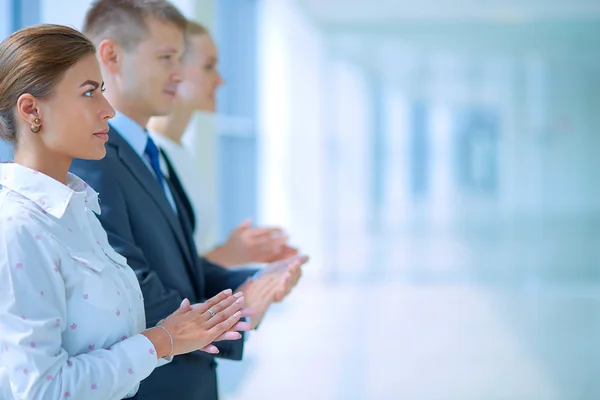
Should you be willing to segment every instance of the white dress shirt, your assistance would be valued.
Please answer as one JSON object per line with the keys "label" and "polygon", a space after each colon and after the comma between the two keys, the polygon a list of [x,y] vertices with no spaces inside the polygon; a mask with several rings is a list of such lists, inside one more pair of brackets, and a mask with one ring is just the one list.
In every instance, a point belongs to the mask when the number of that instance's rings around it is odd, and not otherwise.
{"label": "white dress shirt", "polygon": [[0,305],[0,400],[17,399],[55,399],[116,400],[135,395],[141,381],[165,360],[158,361],[153,344],[140,332],[146,328],[142,294],[136,276],[123,257],[116,253],[109,244],[106,233],[94,213],[100,214],[98,194],[75,175],[68,174],[66,186],[43,174],[14,163],[0,164]]}

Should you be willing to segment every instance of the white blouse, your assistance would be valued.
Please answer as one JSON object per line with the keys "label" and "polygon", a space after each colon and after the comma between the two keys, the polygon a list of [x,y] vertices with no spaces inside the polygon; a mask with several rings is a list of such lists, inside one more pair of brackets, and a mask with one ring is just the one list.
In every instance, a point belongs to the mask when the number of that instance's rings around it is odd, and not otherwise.
{"label": "white blouse", "polygon": [[102,227],[94,213],[100,214],[98,194],[75,175],[69,174],[66,186],[43,174],[14,163],[0,164],[0,295],[0,399],[120,399],[133,396],[138,389],[140,381],[147,377],[159,364],[153,344],[139,332],[146,328],[142,294],[136,277],[124,258],[113,250]]}
{"label": "white blouse", "polygon": [[[196,228],[194,234],[194,238],[198,253],[203,254],[213,249],[216,245],[213,234],[216,229],[215,208],[211,203],[208,195],[202,186],[202,179],[199,172],[201,167],[198,161],[191,151],[184,145],[176,143],[171,139],[158,133],[153,131],[148,132],[157,145],[164,150],[172,164],[189,199],[195,215],[196,223]],[[168,168],[162,156],[161,157],[161,170],[166,177],[169,177]]]}

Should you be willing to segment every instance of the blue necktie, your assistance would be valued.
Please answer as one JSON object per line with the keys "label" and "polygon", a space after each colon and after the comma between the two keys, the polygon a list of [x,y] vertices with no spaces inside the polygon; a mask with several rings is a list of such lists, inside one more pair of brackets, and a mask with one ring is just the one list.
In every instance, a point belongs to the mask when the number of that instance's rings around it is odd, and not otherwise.
{"label": "blue necktie", "polygon": [[148,135],[148,138],[145,150],[145,154],[147,154],[150,160],[150,163],[153,170],[154,171],[160,185],[164,188],[162,172],[160,168],[159,156],[159,152],[158,148],[152,139]]}

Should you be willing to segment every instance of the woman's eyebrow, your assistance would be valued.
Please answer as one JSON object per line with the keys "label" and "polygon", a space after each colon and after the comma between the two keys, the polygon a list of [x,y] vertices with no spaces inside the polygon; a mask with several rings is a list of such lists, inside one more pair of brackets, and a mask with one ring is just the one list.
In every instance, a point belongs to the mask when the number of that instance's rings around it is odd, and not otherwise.
{"label": "woman's eyebrow", "polygon": [[86,80],[86,81],[82,83],[79,87],[82,87],[88,85],[92,85],[96,90],[99,86],[100,88],[100,83],[97,82],[92,80]]}

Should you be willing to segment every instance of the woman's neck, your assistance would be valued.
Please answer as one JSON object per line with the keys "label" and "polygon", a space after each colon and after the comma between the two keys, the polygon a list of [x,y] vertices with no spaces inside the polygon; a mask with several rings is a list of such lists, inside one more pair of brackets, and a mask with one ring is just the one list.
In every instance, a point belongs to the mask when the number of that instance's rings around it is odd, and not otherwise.
{"label": "woman's neck", "polygon": [[190,122],[194,112],[194,110],[181,106],[174,107],[174,108],[172,113],[166,116],[156,117],[152,117],[148,123],[148,128],[170,139],[177,144],[181,144],[181,140]]}
{"label": "woman's neck", "polygon": [[17,149],[14,156],[14,162],[36,171],[48,176],[65,185],[68,172],[72,162],[72,158],[66,157],[52,157],[42,151],[42,153],[35,151],[21,152]]}

